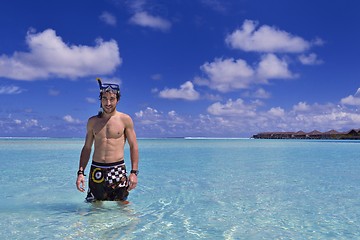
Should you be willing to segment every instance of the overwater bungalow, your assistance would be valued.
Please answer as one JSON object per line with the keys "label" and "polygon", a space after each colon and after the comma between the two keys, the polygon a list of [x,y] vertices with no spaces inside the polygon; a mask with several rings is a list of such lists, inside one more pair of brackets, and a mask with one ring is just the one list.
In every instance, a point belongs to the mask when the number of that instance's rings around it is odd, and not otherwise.
{"label": "overwater bungalow", "polygon": [[335,130],[331,130],[326,132],[321,132],[317,130],[313,130],[313,131],[307,133],[303,131],[291,132],[262,132],[252,136],[254,137],[252,138],[261,139],[353,139],[360,140],[360,129],[352,129],[347,132],[339,132]]}

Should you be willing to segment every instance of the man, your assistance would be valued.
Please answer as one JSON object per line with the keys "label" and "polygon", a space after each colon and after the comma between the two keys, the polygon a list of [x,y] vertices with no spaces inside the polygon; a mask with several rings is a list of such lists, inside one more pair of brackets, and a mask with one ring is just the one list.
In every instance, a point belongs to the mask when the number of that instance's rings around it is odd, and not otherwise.
{"label": "man", "polygon": [[[137,184],[138,166],[139,156],[136,136],[132,119],[129,115],[117,111],[116,107],[120,99],[120,90],[119,85],[113,84],[102,84],[100,79],[98,79],[100,90],[101,112],[96,116],[90,117],[87,124],[87,130],[85,142],[81,152],[77,179],[76,183],[78,191],[85,192],[85,176],[84,172],[90,158],[93,142],[94,144],[94,149],[89,177],[89,187],[86,199],[89,202],[100,200],[105,200],[126,202],[127,197],[130,191],[135,188]],[[128,178],[124,161],[124,147],[127,140],[130,148],[131,165],[132,169]]]}

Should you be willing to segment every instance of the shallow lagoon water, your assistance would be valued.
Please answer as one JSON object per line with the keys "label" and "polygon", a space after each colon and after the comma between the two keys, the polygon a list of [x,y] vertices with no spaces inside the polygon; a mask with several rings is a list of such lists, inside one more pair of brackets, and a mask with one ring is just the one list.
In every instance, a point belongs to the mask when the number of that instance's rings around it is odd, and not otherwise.
{"label": "shallow lagoon water", "polygon": [[[75,185],[79,156],[84,139],[0,139],[0,159],[2,172],[0,176],[2,192],[0,196],[0,239],[179,239],[360,239],[360,160],[360,141],[330,141],[231,139],[139,139],[140,161],[139,187],[130,193],[128,205],[119,205],[113,202],[107,202],[95,206],[84,202],[85,195],[76,190]],[[130,164],[127,148],[126,163]]]}

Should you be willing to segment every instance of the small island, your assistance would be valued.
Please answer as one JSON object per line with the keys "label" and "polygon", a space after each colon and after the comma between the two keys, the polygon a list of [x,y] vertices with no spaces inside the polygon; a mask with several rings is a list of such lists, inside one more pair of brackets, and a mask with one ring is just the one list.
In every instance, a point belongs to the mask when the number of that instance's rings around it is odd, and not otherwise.
{"label": "small island", "polygon": [[360,129],[352,129],[346,132],[339,132],[335,130],[331,130],[326,132],[322,132],[315,130],[312,131],[307,133],[303,131],[291,132],[263,132],[253,135],[252,138],[259,139],[324,139],[345,140],[360,140]]}

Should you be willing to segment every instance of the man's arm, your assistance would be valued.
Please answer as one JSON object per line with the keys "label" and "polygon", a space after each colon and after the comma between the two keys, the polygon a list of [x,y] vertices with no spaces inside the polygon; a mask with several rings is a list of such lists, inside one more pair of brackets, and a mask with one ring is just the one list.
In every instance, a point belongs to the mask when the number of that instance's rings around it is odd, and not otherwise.
{"label": "man's arm", "polygon": [[[133,122],[130,116],[126,116],[125,121],[125,130],[126,138],[127,138],[130,149],[131,167],[132,170],[138,170],[139,155],[138,148],[137,140]],[[129,178],[129,182],[130,182],[128,190],[131,190],[135,188],[138,182],[136,174],[130,174]]]}
{"label": "man's arm", "polygon": [[82,192],[86,191],[85,190],[85,184],[84,171],[90,158],[91,151],[94,138],[90,121],[90,118],[87,124],[87,132],[84,145],[81,151],[80,159],[79,164],[79,171],[76,183],[77,189]]}

